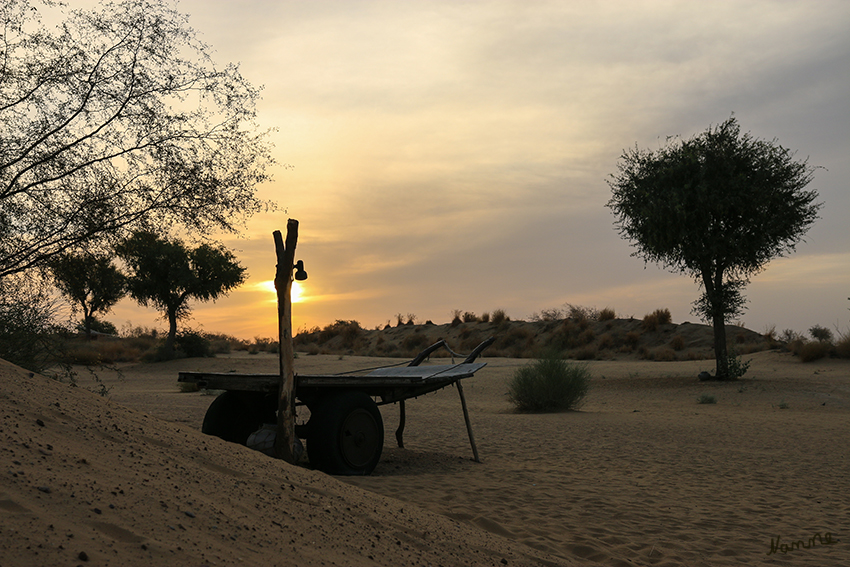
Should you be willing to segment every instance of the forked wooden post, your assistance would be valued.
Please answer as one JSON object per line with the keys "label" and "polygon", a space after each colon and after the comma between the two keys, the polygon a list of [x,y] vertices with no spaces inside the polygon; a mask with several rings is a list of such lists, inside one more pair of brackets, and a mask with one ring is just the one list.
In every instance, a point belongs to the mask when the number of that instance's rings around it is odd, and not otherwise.
{"label": "forked wooden post", "polygon": [[278,410],[278,427],[275,443],[275,452],[278,457],[290,463],[295,463],[295,424],[294,405],[295,399],[294,384],[295,380],[294,365],[294,353],[292,339],[291,308],[291,291],[293,279],[294,258],[298,235],[298,220],[289,219],[287,225],[287,236],[284,244],[280,231],[274,231],[273,235],[275,244],[277,263],[275,281],[278,303],[280,370],[280,380]]}

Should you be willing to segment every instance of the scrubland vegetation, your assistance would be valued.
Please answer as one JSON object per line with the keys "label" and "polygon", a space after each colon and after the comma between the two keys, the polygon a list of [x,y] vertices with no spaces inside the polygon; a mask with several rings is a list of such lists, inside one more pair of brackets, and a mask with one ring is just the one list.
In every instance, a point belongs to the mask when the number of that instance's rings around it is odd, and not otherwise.
{"label": "scrubland vegetation", "polygon": [[[546,353],[553,353],[562,358],[580,361],[625,358],[656,361],[697,360],[714,358],[711,326],[685,322],[674,324],[669,309],[657,309],[641,317],[619,317],[611,307],[600,309],[567,304],[564,308],[545,309],[524,319],[512,320],[502,308],[481,314],[463,310],[453,310],[447,323],[419,322],[415,314],[396,315],[394,327],[388,323],[368,330],[355,320],[338,320],[325,326],[301,330],[293,337],[296,351],[305,355],[338,354],[409,358],[443,338],[455,352],[467,353],[492,335],[496,340],[483,356],[540,359]],[[27,342],[49,346],[48,353],[23,351],[23,357],[11,361],[35,371],[70,365],[102,366],[136,362],[155,362],[174,357],[163,352],[165,333],[160,330],[127,326],[119,330],[106,321],[95,320],[93,329],[99,332],[91,341],[77,330],[45,326]],[[850,358],[850,332],[833,331],[820,325],[812,326],[805,335],[788,329],[779,333],[772,327],[759,334],[738,325],[727,325],[731,367],[740,377],[748,369],[739,356],[775,348],[789,352],[805,363],[829,357]],[[184,329],[176,338],[176,355],[180,357],[202,357],[241,352],[251,354],[280,352],[276,338],[256,337],[248,341],[223,334]],[[10,343],[15,333],[0,333],[0,343]]]}

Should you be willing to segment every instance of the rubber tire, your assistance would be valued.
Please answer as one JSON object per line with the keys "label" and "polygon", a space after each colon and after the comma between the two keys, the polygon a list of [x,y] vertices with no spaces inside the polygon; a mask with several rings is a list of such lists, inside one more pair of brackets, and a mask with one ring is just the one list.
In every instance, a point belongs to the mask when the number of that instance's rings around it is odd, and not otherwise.
{"label": "rubber tire", "polygon": [[381,414],[375,402],[367,394],[357,391],[345,391],[335,393],[318,401],[311,410],[307,448],[308,456],[313,467],[329,474],[350,476],[370,474],[379,462],[384,442],[384,429]]}
{"label": "rubber tire", "polygon": [[245,445],[250,434],[257,430],[265,423],[276,423],[275,412],[270,405],[266,395],[259,392],[225,391],[214,400],[206,412],[202,426],[202,432],[206,434],[216,436],[227,441]]}

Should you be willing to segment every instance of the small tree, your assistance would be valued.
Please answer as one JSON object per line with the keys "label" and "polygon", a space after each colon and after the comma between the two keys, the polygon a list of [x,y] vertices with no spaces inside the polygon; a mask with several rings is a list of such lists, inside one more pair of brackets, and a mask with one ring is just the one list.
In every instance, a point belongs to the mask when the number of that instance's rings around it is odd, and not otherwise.
{"label": "small tree", "polygon": [[635,255],[660,264],[672,271],[688,274],[700,284],[703,294],[694,303],[694,311],[713,325],[717,380],[733,378],[729,373],[725,323],[741,313],[745,302],[741,292],[751,276],[763,269],[770,260],[792,252],[817,217],[816,191],[803,191],[813,178],[813,168],[805,161],[794,161],[794,154],[776,143],[755,139],[749,134],[741,134],[735,116],[689,140],[674,139],[657,151],[635,149],[624,151],[617,172],[608,182],[613,194],[607,205],[616,216],[619,233],[636,246]]}
{"label": "small tree", "polygon": [[232,253],[223,247],[205,244],[190,250],[180,241],[161,238],[151,233],[138,232],[118,245],[117,252],[128,266],[128,289],[131,296],[143,306],[152,305],[163,312],[170,326],[164,349],[167,355],[173,354],[178,320],[187,317],[191,310],[188,301],[194,299],[201,301],[214,301],[245,281],[245,269],[237,263]]}
{"label": "small tree", "polygon": [[112,259],[105,255],[83,254],[65,254],[55,259],[51,264],[51,271],[58,289],[72,304],[73,309],[80,308],[83,314],[83,328],[87,337],[91,337],[92,325],[96,314],[108,312],[126,293],[126,278],[112,263]]}

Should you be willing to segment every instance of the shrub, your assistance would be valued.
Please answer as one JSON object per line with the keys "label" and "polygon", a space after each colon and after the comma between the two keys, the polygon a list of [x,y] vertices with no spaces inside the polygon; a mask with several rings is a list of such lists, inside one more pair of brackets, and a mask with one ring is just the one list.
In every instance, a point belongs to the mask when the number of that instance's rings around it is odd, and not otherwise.
{"label": "shrub", "polygon": [[518,411],[527,412],[547,412],[574,409],[580,407],[590,387],[590,373],[586,365],[572,364],[558,356],[550,354],[516,370],[509,384],[508,398]]}
{"label": "shrub", "polygon": [[616,319],[616,314],[614,310],[610,308],[606,307],[599,311],[598,318],[599,321],[607,321]]}
{"label": "shrub", "polygon": [[652,313],[645,315],[642,324],[643,328],[648,331],[656,331],[659,325],[667,324],[671,323],[672,319],[669,309],[657,309]]}
{"label": "shrub", "polygon": [[492,323],[498,325],[505,322],[510,320],[506,313],[503,309],[497,309],[492,312],[491,321]]}
{"label": "shrub", "polygon": [[461,316],[463,311],[456,309],[452,311],[453,317],[449,327],[453,328],[459,325],[463,322]]}
{"label": "shrub", "polygon": [[478,322],[478,318],[475,314],[474,312],[466,311],[465,313],[464,311],[462,318],[463,322],[468,323],[473,323]]}
{"label": "shrub", "polygon": [[192,358],[195,357],[212,357],[211,342],[199,333],[190,330],[179,332],[175,337],[175,349],[183,356]]}
{"label": "shrub", "polygon": [[317,342],[321,345],[338,336],[341,337],[341,346],[344,348],[352,348],[355,344],[361,333],[362,329],[358,321],[354,320],[338,320],[322,329],[319,333]]}
{"label": "shrub", "polygon": [[8,279],[0,282],[0,357],[9,362],[35,372],[41,372],[50,367],[54,358],[61,355],[61,346],[57,338],[58,329],[54,323],[57,317],[57,306],[49,296],[48,290],[23,278],[13,276]]}
{"label": "shrub", "polygon": [[846,334],[841,334],[838,341],[835,346],[836,351],[836,355],[841,358],[850,358],[850,331]]}
{"label": "shrub", "polygon": [[701,394],[697,401],[698,401],[699,404],[716,404],[716,400],[715,396],[708,394]]}
{"label": "shrub", "polygon": [[629,331],[625,336],[624,340],[626,345],[632,349],[636,348],[641,336],[639,332],[633,331]]}
{"label": "shrub", "polygon": [[577,360],[592,360],[596,359],[597,355],[597,349],[592,346],[585,346],[578,349],[573,353],[573,357]]}
{"label": "shrub", "polygon": [[406,337],[402,342],[402,347],[407,351],[414,350],[417,352],[422,351],[424,347],[428,346],[429,340],[426,335],[419,333],[415,333]]}
{"label": "shrub", "polygon": [[807,342],[801,345],[798,351],[798,354],[802,362],[811,362],[825,357],[829,355],[833,345],[827,342],[818,340],[820,341]]}
{"label": "shrub", "polygon": [[728,378],[730,380],[736,380],[745,375],[748,370],[750,365],[750,361],[744,361],[734,353],[730,353],[727,358]]}
{"label": "shrub", "polygon": [[685,343],[683,337],[679,335],[675,335],[670,342],[670,346],[673,350],[678,351],[682,351],[685,347]]}
{"label": "shrub", "polygon": [[484,323],[488,323],[490,320],[490,314],[486,312],[479,317],[479,320]]}

